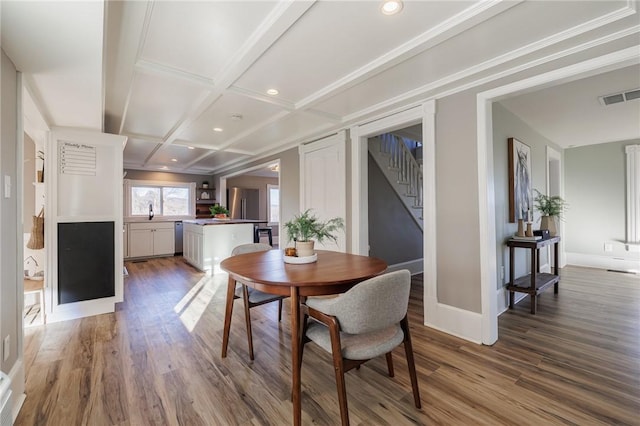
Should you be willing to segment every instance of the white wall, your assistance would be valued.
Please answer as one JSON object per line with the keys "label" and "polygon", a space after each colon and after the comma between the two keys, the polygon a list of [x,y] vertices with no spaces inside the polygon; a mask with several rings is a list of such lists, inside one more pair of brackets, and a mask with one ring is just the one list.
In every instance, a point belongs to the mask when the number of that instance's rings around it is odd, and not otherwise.
{"label": "white wall", "polygon": [[[543,193],[546,193],[546,147],[550,146],[561,153],[561,148],[551,141],[547,139],[499,103],[495,102],[493,106],[493,148],[494,174],[496,243],[497,277],[496,289],[501,290],[508,283],[510,271],[509,251],[504,242],[517,232],[517,223],[509,223],[509,187],[508,164],[508,138],[514,137],[531,148],[531,181],[532,189],[536,189]],[[515,278],[519,277],[530,272],[530,250],[516,249],[514,253],[515,259]],[[540,265],[544,267],[549,263],[548,250],[540,250]],[[498,312],[506,308],[508,293],[504,292],[498,302]],[[533,229],[540,229],[539,212],[534,211]],[[500,276],[503,271],[505,276]],[[515,295],[519,298],[523,295]]]}
{"label": "white wall", "polygon": [[[625,229],[626,219],[626,167],[625,146],[640,143],[640,140],[631,140],[573,148],[565,150],[565,194],[569,207],[567,211],[565,224],[567,261],[571,264],[612,268],[616,268],[621,259],[640,263],[640,253],[626,251],[624,244],[626,237]],[[605,251],[605,244],[610,244],[612,251]]]}
{"label": "white wall", "polygon": [[23,195],[23,213],[24,233],[30,233],[31,227],[31,218],[33,214],[37,214],[36,209],[36,190],[33,184],[36,180],[36,150],[35,143],[25,132],[24,137],[23,157],[24,159],[23,180],[24,184]]}
{"label": "white wall", "polygon": [[[546,147],[550,146],[556,150],[562,152],[560,147],[540,134],[517,116],[512,113],[499,103],[493,103],[493,131],[495,207],[496,213],[496,249],[498,265],[498,272],[503,265],[506,278],[497,284],[497,288],[503,287],[508,280],[509,274],[509,250],[504,244],[505,240],[515,234],[517,230],[517,223],[509,223],[509,215],[508,144],[507,138],[514,137],[531,148],[531,163],[532,167],[531,180],[532,189],[536,189],[543,193],[546,193]],[[529,257],[528,250],[515,250],[516,266],[515,276],[518,277],[529,272]],[[540,229],[539,212],[534,211],[533,229]],[[541,250],[541,256],[540,265],[548,264],[547,250]]]}
{"label": "white wall", "polygon": [[476,313],[481,312],[480,264],[478,184],[478,165],[476,142],[477,137],[476,118],[476,93],[469,91],[439,100],[437,104],[436,121],[436,180],[437,230],[437,280],[438,284],[437,297],[440,303]]}
{"label": "white wall", "polygon": [[137,180],[151,180],[171,182],[196,182],[196,187],[201,187],[203,181],[208,181],[211,188],[212,186],[212,176],[208,175],[204,175],[186,174],[165,172],[149,171],[126,169],[126,179]]}
{"label": "white wall", "polygon": [[10,353],[8,359],[4,360],[0,357],[0,364],[4,372],[9,373],[18,358],[19,338],[22,310],[17,303],[19,290],[21,295],[22,281],[18,282],[17,269],[17,258],[22,255],[21,245],[18,246],[16,224],[22,223],[22,217],[18,218],[17,148],[18,144],[17,136],[17,94],[18,86],[16,68],[2,50],[1,55],[1,107],[0,124],[1,128],[0,161],[0,179],[4,182],[7,176],[11,181],[11,191],[10,198],[0,197],[0,275],[1,279],[0,294],[0,339],[4,339],[8,336],[10,340]]}
{"label": "white wall", "polygon": [[8,358],[0,357],[0,368],[10,376],[12,394],[10,402],[12,406],[12,418],[16,418],[24,400],[24,378],[22,317],[23,295],[22,274],[18,275],[18,264],[22,270],[23,245],[21,193],[23,178],[17,174],[21,171],[22,152],[18,150],[22,142],[21,136],[18,132],[20,127],[19,104],[18,92],[21,82],[15,67],[4,51],[0,50],[0,177],[4,193],[4,182],[11,180],[10,191],[7,198],[4,194],[0,197],[0,342],[9,341]]}

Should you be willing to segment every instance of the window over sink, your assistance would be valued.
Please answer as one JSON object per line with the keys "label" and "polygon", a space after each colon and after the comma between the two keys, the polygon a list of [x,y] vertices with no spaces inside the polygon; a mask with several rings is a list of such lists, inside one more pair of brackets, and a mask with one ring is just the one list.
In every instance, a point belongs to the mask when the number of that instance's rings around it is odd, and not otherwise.
{"label": "window over sink", "polygon": [[124,193],[125,217],[132,218],[145,218],[152,217],[156,219],[185,219],[192,218],[195,214],[195,196],[196,182],[172,182],[137,180],[124,180]]}

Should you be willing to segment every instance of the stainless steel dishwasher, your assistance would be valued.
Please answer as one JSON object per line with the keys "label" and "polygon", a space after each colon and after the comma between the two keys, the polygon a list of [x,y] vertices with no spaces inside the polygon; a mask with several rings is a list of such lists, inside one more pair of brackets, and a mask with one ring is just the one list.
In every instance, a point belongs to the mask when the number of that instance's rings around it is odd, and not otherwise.
{"label": "stainless steel dishwasher", "polygon": [[176,221],[175,224],[175,247],[174,254],[177,255],[182,255],[183,253],[183,222],[181,221]]}

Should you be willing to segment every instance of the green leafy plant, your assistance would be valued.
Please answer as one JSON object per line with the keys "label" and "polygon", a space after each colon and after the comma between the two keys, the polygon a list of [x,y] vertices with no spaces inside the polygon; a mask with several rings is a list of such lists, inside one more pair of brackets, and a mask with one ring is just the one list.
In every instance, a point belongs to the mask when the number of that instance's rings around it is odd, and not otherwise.
{"label": "green leafy plant", "polygon": [[544,194],[540,193],[537,189],[534,189],[537,195],[534,199],[534,206],[542,215],[555,217],[559,217],[561,218],[564,211],[568,206],[565,200],[558,196],[551,196]]}
{"label": "green leafy plant", "polygon": [[212,215],[223,214],[228,215],[229,213],[228,209],[223,206],[219,205],[214,205],[209,207],[210,211]]}
{"label": "green leafy plant", "polygon": [[316,216],[311,213],[311,208],[296,216],[291,220],[285,223],[286,232],[290,241],[301,241],[299,242],[314,240],[321,244],[325,240],[337,241],[336,231],[344,229],[344,222],[342,218],[334,218],[322,223]]}

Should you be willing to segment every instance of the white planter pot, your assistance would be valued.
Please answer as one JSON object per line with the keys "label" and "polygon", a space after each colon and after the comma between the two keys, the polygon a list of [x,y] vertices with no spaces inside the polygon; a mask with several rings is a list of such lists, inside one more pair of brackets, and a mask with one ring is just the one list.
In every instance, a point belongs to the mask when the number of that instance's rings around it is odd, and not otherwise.
{"label": "white planter pot", "polygon": [[305,257],[312,256],[314,253],[314,241],[296,241],[296,255],[299,257]]}

